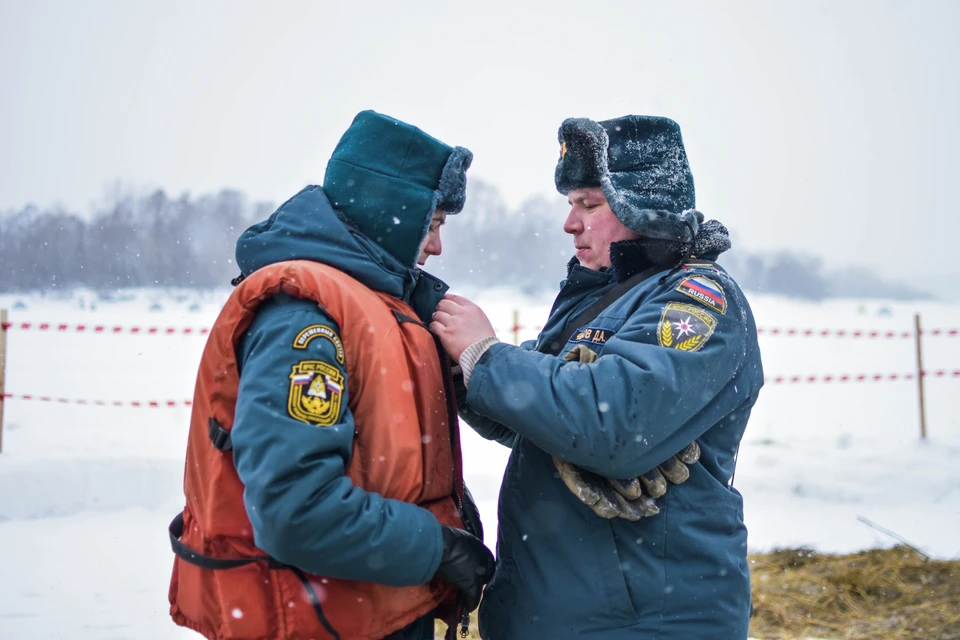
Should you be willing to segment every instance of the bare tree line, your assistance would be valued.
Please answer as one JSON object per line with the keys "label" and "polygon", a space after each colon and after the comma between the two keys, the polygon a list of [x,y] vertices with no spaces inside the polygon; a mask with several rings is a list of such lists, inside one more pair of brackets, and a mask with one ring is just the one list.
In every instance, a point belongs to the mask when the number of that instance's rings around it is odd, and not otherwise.
{"label": "bare tree line", "polygon": [[[160,189],[144,196],[122,195],[85,217],[59,209],[41,210],[33,205],[0,215],[0,292],[46,291],[84,287],[105,291],[135,287],[181,287],[203,289],[223,287],[239,272],[234,262],[234,242],[246,227],[267,217],[274,209],[273,203],[251,202],[241,192],[227,189],[213,195],[171,197]],[[556,290],[565,273],[566,264],[572,254],[572,241],[561,229],[567,206],[562,198],[534,197],[513,210],[506,205],[496,187],[472,178],[465,210],[450,222],[444,234],[444,254],[430,264],[430,270],[457,287],[513,286],[531,294]],[[902,284],[887,282],[865,269],[826,272],[818,257],[795,253],[750,254],[737,249],[734,236],[734,249],[720,261],[745,289],[813,300],[839,296],[910,299],[931,297],[924,292]]]}

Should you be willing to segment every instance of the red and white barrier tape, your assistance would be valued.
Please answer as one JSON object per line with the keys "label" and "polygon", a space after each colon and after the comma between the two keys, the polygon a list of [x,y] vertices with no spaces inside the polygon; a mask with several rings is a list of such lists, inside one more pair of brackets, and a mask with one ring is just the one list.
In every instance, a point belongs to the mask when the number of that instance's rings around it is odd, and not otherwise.
{"label": "red and white barrier tape", "polygon": [[[765,377],[765,382],[769,384],[795,383],[872,382],[909,380],[914,380],[918,377],[916,373],[895,374],[877,374],[801,375],[769,376]],[[923,378],[945,378],[949,377],[960,378],[960,370],[927,370],[923,372]]]}
{"label": "red and white barrier tape", "polygon": [[[758,327],[758,334],[762,336],[815,337],[861,338],[878,339],[905,339],[914,338],[916,334],[914,331],[889,331],[867,330],[821,329],[770,328]],[[921,335],[953,337],[960,335],[960,329],[921,329]]]}
{"label": "red and white barrier tape", "polygon": [[[769,384],[832,383],[879,382],[890,381],[908,381],[917,379],[917,373],[891,374],[843,374],[767,376],[764,381]],[[168,408],[192,406],[192,400],[173,401],[109,401],[61,398],[28,394],[4,394],[0,399],[27,400],[61,404],[76,404],[80,405],[143,408]],[[960,370],[927,370],[922,373],[925,378],[960,378]]]}
{"label": "red and white barrier tape", "polygon": [[[59,332],[75,332],[79,333],[112,335],[121,334],[152,335],[207,335],[210,331],[210,327],[193,328],[157,327],[127,327],[116,325],[54,323],[44,322],[27,322],[11,323],[7,322],[0,327],[3,330]],[[497,333],[510,333],[526,329],[526,326],[520,325],[515,327],[503,328],[494,328]],[[540,331],[542,326],[535,326],[535,330]]]}
{"label": "red and white barrier tape", "polygon": [[[206,335],[211,331],[209,327],[194,328],[121,326],[117,325],[53,323],[45,322],[9,322],[0,326],[1,330],[67,332],[93,334],[178,335]],[[916,337],[913,330],[906,331],[845,329],[810,329],[757,327],[758,334],[762,336],[787,337],[828,337],[862,339],[908,339]],[[920,335],[936,337],[960,337],[960,329],[938,329],[923,329]],[[525,324],[504,328],[494,328],[497,333],[512,333],[529,328]],[[539,332],[543,327],[538,325],[530,328]]]}
{"label": "red and white barrier tape", "polygon": [[499,327],[495,327],[494,330],[497,333],[512,333],[522,331],[531,328],[538,332],[544,328],[541,326],[528,327],[524,325],[518,325],[505,328]]}
{"label": "red and white barrier tape", "polygon": [[93,406],[128,407],[143,408],[153,408],[191,406],[192,400],[175,401],[171,400],[163,401],[112,401],[60,398],[49,396],[42,396],[31,394],[4,394],[0,399],[29,400],[44,402],[63,404],[75,404]]}
{"label": "red and white barrier tape", "polygon": [[30,322],[20,322],[18,323],[6,323],[2,328],[6,330],[16,330],[20,331],[29,330],[59,332],[76,332],[92,334],[114,334],[173,335],[177,334],[188,335],[206,335],[211,329],[207,327],[198,328],[150,327],[126,327],[114,325],[53,323],[43,322],[38,323]]}

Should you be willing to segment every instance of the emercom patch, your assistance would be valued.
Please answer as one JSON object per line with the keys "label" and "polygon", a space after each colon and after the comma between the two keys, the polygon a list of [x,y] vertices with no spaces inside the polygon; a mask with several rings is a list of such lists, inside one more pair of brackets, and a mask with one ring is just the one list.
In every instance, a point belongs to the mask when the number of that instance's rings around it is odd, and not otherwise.
{"label": "emercom patch", "polygon": [[288,413],[293,418],[306,423],[318,426],[329,426],[335,424],[339,418],[344,382],[343,373],[336,367],[323,361],[301,361],[292,367],[288,400]]}
{"label": "emercom patch", "polygon": [[701,275],[696,275],[681,281],[675,289],[697,300],[708,307],[724,315],[727,307],[724,290],[711,278]]}
{"label": "emercom patch", "polygon": [[712,335],[718,320],[708,312],[701,308],[690,304],[671,302],[665,306],[657,330],[658,342],[660,346],[685,351],[695,352],[701,349]]}
{"label": "emercom patch", "polygon": [[613,334],[613,331],[606,329],[590,327],[578,332],[570,340],[577,343],[584,342],[603,345]]}
{"label": "emercom patch", "polygon": [[300,331],[296,337],[293,344],[293,348],[298,349],[306,349],[309,344],[314,338],[322,337],[332,342],[336,350],[336,356],[337,360],[340,364],[344,364],[344,351],[341,339],[333,329],[325,325],[315,324],[307,327]]}

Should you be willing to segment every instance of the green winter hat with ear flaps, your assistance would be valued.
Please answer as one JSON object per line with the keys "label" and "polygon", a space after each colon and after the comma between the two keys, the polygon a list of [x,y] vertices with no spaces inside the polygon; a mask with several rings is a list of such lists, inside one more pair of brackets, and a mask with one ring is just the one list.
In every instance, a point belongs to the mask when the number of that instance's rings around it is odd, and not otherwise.
{"label": "green winter hat with ear flaps", "polygon": [[472,153],[464,147],[452,147],[428,135],[418,128],[382,114],[368,110],[359,113],[339,142],[328,164],[322,188],[334,208],[353,223],[360,232],[375,242],[404,265],[415,266],[422,240],[426,237],[434,210],[440,209],[451,215],[459,213],[463,208],[466,194],[466,172],[472,161]]}
{"label": "green winter hat with ear flaps", "polygon": [[598,122],[585,118],[570,118],[563,122],[558,133],[562,151],[555,170],[555,181],[558,191],[565,195],[574,189],[594,187],[601,188],[613,212],[627,228],[645,237],[686,243],[691,242],[697,233],[704,216],[695,209],[695,188],[678,124],[671,119],[652,116],[627,115],[619,118]]}

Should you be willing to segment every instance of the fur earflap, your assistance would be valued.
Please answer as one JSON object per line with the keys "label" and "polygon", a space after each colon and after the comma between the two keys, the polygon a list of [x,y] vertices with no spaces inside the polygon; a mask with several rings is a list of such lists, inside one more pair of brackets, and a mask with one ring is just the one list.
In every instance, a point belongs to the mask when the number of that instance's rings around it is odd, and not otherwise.
{"label": "fur earflap", "polygon": [[566,195],[570,190],[600,186],[602,178],[608,175],[607,159],[609,140],[606,130],[598,123],[585,118],[570,118],[563,122],[558,133],[558,139],[560,143],[560,156],[555,171],[555,179],[557,190]]}
{"label": "fur earflap", "polygon": [[463,147],[457,146],[452,151],[442,171],[437,192],[437,203],[436,208],[440,209],[451,215],[461,212],[465,204],[466,194],[466,172],[472,163],[473,155],[469,150]]}

